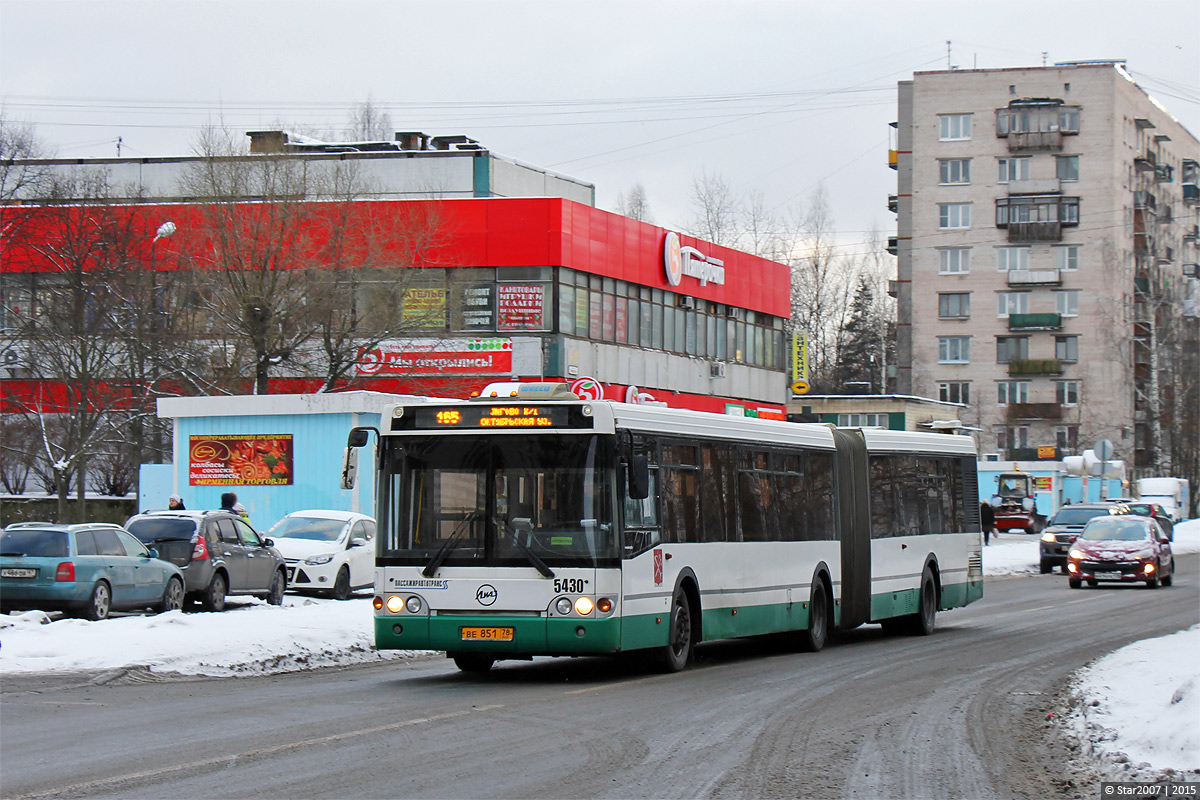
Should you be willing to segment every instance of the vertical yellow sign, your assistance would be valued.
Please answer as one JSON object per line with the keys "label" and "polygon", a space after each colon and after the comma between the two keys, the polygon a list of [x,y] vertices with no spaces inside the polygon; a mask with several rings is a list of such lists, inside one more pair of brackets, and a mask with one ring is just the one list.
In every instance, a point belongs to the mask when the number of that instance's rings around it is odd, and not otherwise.
{"label": "vertical yellow sign", "polygon": [[806,332],[795,331],[792,338],[793,362],[792,372],[794,381],[808,381],[808,344]]}

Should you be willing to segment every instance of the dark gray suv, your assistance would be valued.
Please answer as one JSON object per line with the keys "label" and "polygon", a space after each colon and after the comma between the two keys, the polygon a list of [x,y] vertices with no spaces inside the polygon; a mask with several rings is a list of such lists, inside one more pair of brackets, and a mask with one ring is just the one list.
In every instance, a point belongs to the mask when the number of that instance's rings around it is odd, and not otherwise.
{"label": "dark gray suv", "polygon": [[156,548],[161,558],[178,566],[184,575],[186,598],[191,603],[199,602],[208,611],[224,610],[226,595],[255,595],[274,605],[281,604],[287,582],[285,561],[269,539],[264,539],[239,515],[225,511],[147,511],[131,517],[124,526],[148,547]]}

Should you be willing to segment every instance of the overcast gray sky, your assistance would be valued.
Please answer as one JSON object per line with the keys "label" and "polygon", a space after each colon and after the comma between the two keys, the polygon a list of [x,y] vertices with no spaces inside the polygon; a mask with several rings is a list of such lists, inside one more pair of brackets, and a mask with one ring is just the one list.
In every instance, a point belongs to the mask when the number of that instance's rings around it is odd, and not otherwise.
{"label": "overcast gray sky", "polygon": [[831,201],[840,239],[849,244],[864,240],[867,230],[894,231],[894,217],[885,207],[896,176],[886,165],[889,124],[896,116],[896,82],[919,70],[942,69],[949,63],[962,68],[998,68],[1087,59],[1125,59],[1132,75],[1194,133],[1200,135],[1200,4],[1193,0],[956,0],[773,2],[765,0],[507,1],[281,0],[0,0],[0,97],[7,117],[35,123],[40,137],[61,157],[113,156],[120,136],[124,156],[166,156],[187,154],[198,127],[210,122],[243,131],[281,124],[321,129],[344,127],[352,107],[370,98],[390,115],[394,129],[469,135],[498,153],[595,183],[598,206],[614,210],[619,193],[643,183],[655,223],[677,227],[688,217],[692,181],[703,172],[722,176],[738,195],[759,194],[780,213],[801,203],[823,182]]}

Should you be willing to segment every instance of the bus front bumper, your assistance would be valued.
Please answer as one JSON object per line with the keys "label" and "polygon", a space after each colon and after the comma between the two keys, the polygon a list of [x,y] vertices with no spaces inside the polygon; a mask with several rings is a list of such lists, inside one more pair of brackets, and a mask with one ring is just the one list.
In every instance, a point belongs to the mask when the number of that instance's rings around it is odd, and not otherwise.
{"label": "bus front bumper", "polygon": [[524,655],[570,655],[616,653],[620,650],[620,619],[616,617],[593,619],[575,617],[481,616],[455,615],[376,615],[375,620],[375,641],[378,650],[432,650],[462,653],[486,653]]}

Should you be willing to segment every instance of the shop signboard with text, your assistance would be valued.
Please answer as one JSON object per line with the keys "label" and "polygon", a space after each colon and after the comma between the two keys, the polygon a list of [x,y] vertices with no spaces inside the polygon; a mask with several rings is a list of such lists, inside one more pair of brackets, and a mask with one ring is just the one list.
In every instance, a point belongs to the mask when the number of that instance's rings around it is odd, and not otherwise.
{"label": "shop signboard with text", "polygon": [[389,340],[363,351],[358,358],[357,370],[360,375],[381,376],[426,376],[452,374],[508,374],[512,372],[512,338],[491,337],[490,338]]}
{"label": "shop signboard with text", "polygon": [[293,451],[292,434],[236,434],[232,435],[189,435],[188,465],[190,486],[228,486],[291,485],[293,481]]}

